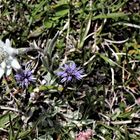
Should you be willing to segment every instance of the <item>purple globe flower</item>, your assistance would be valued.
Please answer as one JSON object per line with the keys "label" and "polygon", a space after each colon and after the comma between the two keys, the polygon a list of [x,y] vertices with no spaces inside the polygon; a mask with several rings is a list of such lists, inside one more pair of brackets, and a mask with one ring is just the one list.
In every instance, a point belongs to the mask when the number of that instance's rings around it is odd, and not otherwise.
{"label": "purple globe flower", "polygon": [[27,70],[24,70],[21,72],[15,75],[15,77],[18,84],[19,82],[19,84],[22,88],[27,87],[32,83],[36,81],[35,80],[34,76],[33,76],[31,71],[26,69]]}
{"label": "purple globe flower", "polygon": [[69,64],[63,64],[65,65],[60,68],[62,70],[57,72],[57,77],[58,75],[61,79],[62,77],[61,82],[61,83],[68,82],[69,82],[75,79],[77,80],[81,80],[82,79],[83,69],[79,68],[77,68],[75,63],[74,62]]}

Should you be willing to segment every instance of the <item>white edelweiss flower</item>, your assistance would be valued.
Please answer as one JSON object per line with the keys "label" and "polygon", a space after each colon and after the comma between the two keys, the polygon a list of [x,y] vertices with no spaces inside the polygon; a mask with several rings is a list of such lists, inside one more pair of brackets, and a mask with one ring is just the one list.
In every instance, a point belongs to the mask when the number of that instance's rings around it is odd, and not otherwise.
{"label": "white edelweiss flower", "polygon": [[11,47],[11,43],[9,39],[8,40],[7,38],[5,43],[0,40],[0,79],[4,74],[5,72],[6,76],[9,76],[11,74],[12,68],[16,70],[20,70],[21,68],[21,67],[15,55],[18,54],[18,49],[13,48]]}

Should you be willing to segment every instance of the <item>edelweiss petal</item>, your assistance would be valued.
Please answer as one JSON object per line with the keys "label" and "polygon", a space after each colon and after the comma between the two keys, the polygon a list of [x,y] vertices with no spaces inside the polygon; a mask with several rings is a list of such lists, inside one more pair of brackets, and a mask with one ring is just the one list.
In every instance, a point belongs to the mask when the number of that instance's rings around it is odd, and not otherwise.
{"label": "edelweiss petal", "polygon": [[7,38],[5,43],[0,40],[0,79],[4,74],[5,72],[6,76],[9,76],[11,73],[13,67],[16,71],[17,70],[21,69],[21,67],[18,61],[17,60],[15,55],[18,54],[18,49],[13,48],[11,47],[11,43],[9,39],[8,40]]}
{"label": "edelweiss petal", "polygon": [[4,61],[0,64],[1,66],[1,68],[5,70],[6,66],[6,62]]}
{"label": "edelweiss petal", "polygon": [[4,41],[3,43],[0,39],[0,47],[1,47],[5,46]]}
{"label": "edelweiss petal", "polygon": [[1,67],[0,68],[0,79],[4,74],[5,70]]}
{"label": "edelweiss petal", "polygon": [[4,47],[5,51],[10,55],[8,56],[16,56],[14,55],[18,53],[18,50],[14,48],[11,47],[11,43],[9,39],[6,39],[6,42]]}
{"label": "edelweiss petal", "polygon": [[16,58],[14,58],[11,63],[12,68],[16,69],[17,70],[21,69],[21,67],[19,63]]}
{"label": "edelweiss petal", "polygon": [[10,75],[12,71],[11,67],[9,68],[7,68],[6,71],[6,76],[9,76]]}

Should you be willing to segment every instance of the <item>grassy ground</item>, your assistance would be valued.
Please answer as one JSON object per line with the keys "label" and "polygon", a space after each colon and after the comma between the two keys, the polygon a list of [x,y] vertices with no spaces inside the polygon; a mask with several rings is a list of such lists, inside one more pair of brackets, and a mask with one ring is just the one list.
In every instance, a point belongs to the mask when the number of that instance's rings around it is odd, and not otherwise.
{"label": "grassy ground", "polygon": [[[21,1],[17,0],[0,0],[0,39],[4,42],[8,37],[11,41],[13,48],[28,48],[33,47],[37,49],[16,56],[23,70],[27,68],[31,70],[36,80],[27,87],[21,87],[15,77],[17,71],[13,70],[9,77],[4,76],[1,79],[0,92],[0,139],[3,140],[91,140],[140,140],[140,65],[140,0],[57,0],[25,0]],[[61,82],[63,77],[56,75],[62,65],[71,63],[75,63],[77,67],[84,70],[81,80],[73,79],[69,82]]]}

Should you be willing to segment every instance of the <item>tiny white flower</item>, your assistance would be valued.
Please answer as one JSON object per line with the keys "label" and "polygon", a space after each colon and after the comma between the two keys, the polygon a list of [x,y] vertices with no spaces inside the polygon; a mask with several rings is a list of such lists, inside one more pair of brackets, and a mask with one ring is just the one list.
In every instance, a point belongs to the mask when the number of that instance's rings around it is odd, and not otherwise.
{"label": "tiny white flower", "polygon": [[9,39],[8,40],[7,38],[5,43],[0,40],[0,79],[4,74],[5,72],[6,76],[9,76],[11,74],[12,68],[16,70],[22,69],[21,68],[21,67],[16,57],[16,54],[18,54],[18,49],[13,48],[11,47],[11,43]]}

